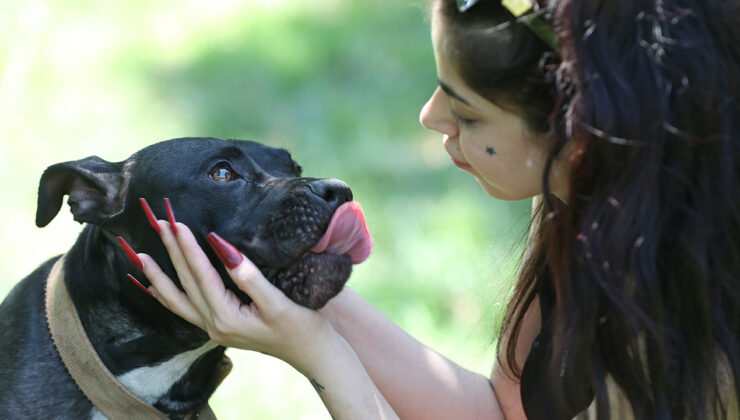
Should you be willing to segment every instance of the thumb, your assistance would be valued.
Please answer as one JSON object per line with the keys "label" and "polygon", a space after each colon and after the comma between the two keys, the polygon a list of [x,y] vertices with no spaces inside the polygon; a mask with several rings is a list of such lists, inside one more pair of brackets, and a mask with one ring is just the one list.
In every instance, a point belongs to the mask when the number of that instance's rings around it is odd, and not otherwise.
{"label": "thumb", "polygon": [[288,299],[282,292],[269,282],[251,260],[250,260],[230,243],[212,231],[207,238],[208,243],[214,250],[226,267],[227,272],[238,288],[248,295],[262,312],[279,306],[282,300]]}

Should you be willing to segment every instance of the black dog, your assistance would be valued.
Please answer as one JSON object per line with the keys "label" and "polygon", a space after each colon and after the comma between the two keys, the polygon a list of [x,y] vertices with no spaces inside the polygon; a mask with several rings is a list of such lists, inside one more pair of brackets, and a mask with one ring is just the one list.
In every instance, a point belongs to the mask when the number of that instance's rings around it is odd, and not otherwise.
{"label": "black dog", "polygon": [[[201,409],[222,379],[217,370],[225,349],[210,342],[206,333],[175,316],[125,278],[128,272],[145,281],[145,277],[129,260],[115,239],[123,236],[138,252],[149,253],[172,279],[177,278],[163,245],[139,206],[139,198],[146,198],[160,219],[166,215],[162,198],[169,197],[178,219],[190,227],[231,290],[237,291],[204,239],[209,232],[217,232],[247,255],[277,287],[297,303],[318,309],[339,292],[351,273],[351,256],[309,252],[325,232],[337,207],[353,199],[351,191],[342,181],[301,177],[301,168],[286,151],[253,142],[207,138],[183,138],[159,143],[141,150],[125,161],[114,163],[95,157],[53,165],[44,172],[40,182],[36,222],[41,228],[50,222],[61,208],[63,195],[69,195],[68,203],[76,221],[88,223],[65,257],[65,283],[92,345],[109,371],[134,393],[172,418],[182,418]],[[56,258],[45,263],[12,290],[0,307],[0,419],[35,418],[78,419],[102,416],[71,380],[52,343],[44,313],[44,291],[46,278]],[[188,353],[192,357],[181,360],[176,356]],[[167,379],[162,379],[161,370],[168,369]],[[249,301],[240,291],[241,299]]]}

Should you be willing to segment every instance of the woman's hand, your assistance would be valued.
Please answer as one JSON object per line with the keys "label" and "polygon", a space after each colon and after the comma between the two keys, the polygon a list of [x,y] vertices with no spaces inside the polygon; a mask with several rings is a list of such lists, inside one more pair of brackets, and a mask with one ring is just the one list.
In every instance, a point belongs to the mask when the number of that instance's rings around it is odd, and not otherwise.
{"label": "woman's hand", "polygon": [[254,301],[247,306],[231,291],[225,288],[221,278],[187,227],[175,222],[169,203],[165,198],[170,223],[157,220],[145,200],[141,199],[142,205],[152,226],[161,236],[184,290],[180,290],[147,254],[136,254],[121,240],[131,258],[140,260],[138,264],[152,284],[148,290],[165,306],[189,322],[205,330],[214,341],[226,346],[259,351],[279,358],[289,363],[308,378],[335,419],[397,419],[398,417],[370,378],[354,351],[319,312],[300,306],[292,301],[266,279],[252,262],[230,244],[214,233],[209,234],[208,241],[225,266],[234,283]]}
{"label": "woman's hand", "polygon": [[253,299],[251,304],[245,304],[231,291],[225,288],[222,279],[198,244],[189,228],[183,224],[152,220],[157,225],[162,241],[167,249],[184,290],[179,290],[152,258],[145,254],[138,254],[143,264],[143,271],[152,284],[149,289],[162,304],[182,318],[206,331],[212,339],[222,345],[263,352],[285,360],[300,370],[311,364],[311,360],[321,348],[321,343],[328,343],[339,337],[319,312],[295,304],[267,280],[253,263],[234,247],[212,232],[208,237],[208,241],[225,264],[229,275],[238,287]]}

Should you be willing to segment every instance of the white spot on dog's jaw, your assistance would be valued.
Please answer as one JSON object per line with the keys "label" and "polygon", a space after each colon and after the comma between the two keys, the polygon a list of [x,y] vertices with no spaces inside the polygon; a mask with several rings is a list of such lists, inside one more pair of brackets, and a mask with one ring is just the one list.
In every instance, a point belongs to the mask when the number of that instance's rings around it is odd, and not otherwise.
{"label": "white spot on dog's jaw", "polygon": [[[148,366],[135,369],[117,377],[118,381],[124,385],[131,392],[150,405],[157,401],[181,378],[186,374],[194,362],[204,354],[217,347],[217,343],[210,341],[200,347],[178,354],[168,360],[153,366]],[[90,414],[91,420],[104,420],[108,418],[94,407]]]}

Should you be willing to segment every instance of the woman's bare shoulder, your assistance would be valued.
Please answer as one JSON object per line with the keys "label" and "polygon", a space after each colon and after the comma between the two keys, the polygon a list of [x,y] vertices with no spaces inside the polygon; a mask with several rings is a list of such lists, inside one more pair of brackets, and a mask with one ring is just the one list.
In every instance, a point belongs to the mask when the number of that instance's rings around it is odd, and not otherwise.
{"label": "woman's bare shoulder", "polygon": [[516,368],[509,366],[506,355],[507,342],[508,338],[506,331],[500,339],[499,347],[500,351],[491,375],[490,381],[497,399],[507,419],[526,419],[521,401],[520,382],[514,372],[520,372],[523,367],[533,343],[541,328],[541,317],[539,299],[535,298],[525,314],[515,347],[515,356]]}

